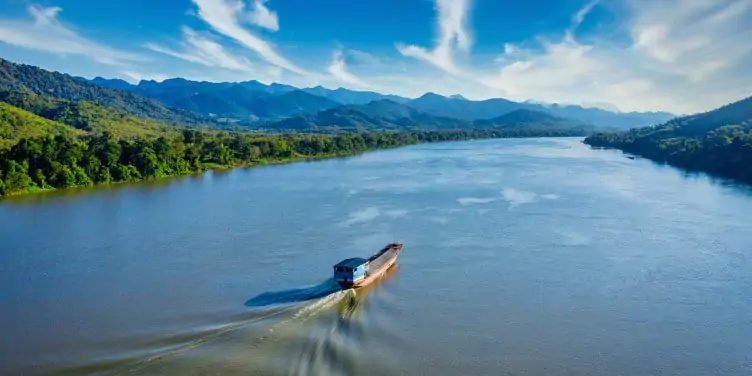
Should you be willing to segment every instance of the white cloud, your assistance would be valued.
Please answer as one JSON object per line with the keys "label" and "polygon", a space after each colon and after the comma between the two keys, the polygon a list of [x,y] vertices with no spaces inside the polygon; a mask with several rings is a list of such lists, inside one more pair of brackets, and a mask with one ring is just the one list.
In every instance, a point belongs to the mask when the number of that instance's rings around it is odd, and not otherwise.
{"label": "white cloud", "polygon": [[574,31],[598,2],[590,2],[573,17],[573,26],[566,30],[561,42],[544,41],[540,48],[523,48],[519,46],[505,46],[505,52],[496,60],[502,63],[498,72],[484,75],[482,83],[506,91],[510,98],[520,100],[532,98],[549,102],[571,101],[575,97],[580,102],[605,101],[615,103],[624,110],[648,110],[663,109],[680,113],[691,113],[716,107],[748,95],[752,76],[742,68],[752,66],[751,51],[752,29],[748,26],[751,4],[748,0],[625,0],[628,11],[625,33],[631,43],[621,44],[609,39],[592,39],[587,44],[574,39]]}
{"label": "white cloud", "polygon": [[587,35],[586,42],[579,41],[575,33],[593,9],[602,5],[600,0],[583,1],[583,7],[573,15],[570,26],[561,32],[561,37],[554,39],[540,35],[531,35],[527,40],[504,44],[503,53],[494,59],[498,66],[496,70],[480,69],[467,65],[460,69],[454,62],[455,48],[465,51],[472,45],[466,25],[469,8],[468,0],[435,0],[438,17],[438,41],[433,51],[417,46],[396,45],[400,53],[438,67],[464,81],[462,88],[469,91],[456,91],[471,97],[500,94],[510,99],[522,101],[532,99],[545,102],[589,103],[610,102],[627,111],[666,110],[678,113],[689,113],[707,110],[750,95],[752,80],[748,67],[752,65],[752,28],[748,26],[752,15],[752,0],[619,0],[627,11],[616,14],[621,17],[615,29],[605,33]]}
{"label": "white cloud", "polygon": [[271,44],[250,32],[242,26],[239,20],[244,11],[244,6],[242,2],[238,0],[192,0],[198,6],[198,16],[217,32],[235,40],[244,46],[256,52],[265,60],[269,63],[294,73],[302,75],[313,75],[311,73],[291,62],[279,54]]}
{"label": "white cloud", "polygon": [[33,19],[27,20],[0,19],[0,41],[14,46],[62,55],[82,55],[101,63],[112,65],[120,65],[130,62],[145,60],[141,56],[107,47],[82,36],[58,20],[58,16],[63,9],[59,7],[44,7],[31,5],[27,9]]}
{"label": "white cloud", "polygon": [[341,49],[334,52],[334,53],[328,69],[333,78],[339,82],[355,86],[359,88],[371,88],[371,85],[366,83],[356,76],[348,71]]}
{"label": "white cloud", "polygon": [[202,35],[187,27],[183,27],[182,31],[183,35],[183,40],[180,44],[182,50],[177,50],[152,43],[145,44],[145,47],[153,51],[158,52],[187,61],[211,67],[216,67],[249,74],[253,76],[252,78],[267,81],[280,78],[281,73],[279,68],[272,66],[260,66],[251,62],[244,58],[228,52],[222,45],[206,36]]}
{"label": "white cloud", "polygon": [[254,24],[261,27],[275,32],[279,30],[279,26],[277,13],[268,9],[265,4],[269,0],[254,0],[252,5],[253,9],[250,15],[250,21]]}
{"label": "white cloud", "polygon": [[403,55],[423,60],[455,75],[461,75],[462,71],[455,65],[454,58],[454,51],[456,47],[465,52],[469,51],[472,41],[466,26],[470,4],[470,0],[436,0],[435,6],[438,13],[438,23],[439,35],[434,49],[430,51],[423,47],[412,45],[406,45],[399,43],[396,46],[399,52]]}

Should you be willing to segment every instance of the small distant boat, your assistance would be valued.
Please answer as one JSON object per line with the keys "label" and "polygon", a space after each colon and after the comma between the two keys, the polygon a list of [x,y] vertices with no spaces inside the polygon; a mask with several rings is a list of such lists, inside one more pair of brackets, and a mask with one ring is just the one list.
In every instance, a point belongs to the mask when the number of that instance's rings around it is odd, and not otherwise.
{"label": "small distant boat", "polygon": [[633,156],[627,156],[628,159],[633,160],[636,158]]}
{"label": "small distant boat", "polygon": [[381,276],[391,267],[395,264],[398,256],[401,252],[403,248],[403,244],[399,243],[389,243],[378,252],[367,259],[363,258],[348,258],[334,265],[334,279],[341,287],[345,288],[362,287],[372,282]]}

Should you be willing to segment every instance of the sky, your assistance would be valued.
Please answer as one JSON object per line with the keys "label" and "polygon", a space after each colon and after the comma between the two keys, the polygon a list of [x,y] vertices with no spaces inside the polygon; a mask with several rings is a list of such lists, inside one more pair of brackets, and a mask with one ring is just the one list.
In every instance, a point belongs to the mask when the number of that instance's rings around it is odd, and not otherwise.
{"label": "sky", "polygon": [[282,0],[0,0],[0,58],[84,77],[121,78],[133,83],[143,79],[163,80],[174,77],[208,81],[246,81],[277,82],[303,87],[320,85],[417,97],[429,91],[445,95],[459,94],[474,100],[496,97],[552,103],[568,103],[630,111],[669,111],[679,115],[705,111],[752,95],[752,0]]}

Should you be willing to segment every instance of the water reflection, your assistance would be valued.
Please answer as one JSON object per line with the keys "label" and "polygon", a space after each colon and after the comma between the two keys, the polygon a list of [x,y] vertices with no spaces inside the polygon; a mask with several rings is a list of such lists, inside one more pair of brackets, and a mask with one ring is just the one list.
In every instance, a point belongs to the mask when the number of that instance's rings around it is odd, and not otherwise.
{"label": "water reflection", "polygon": [[339,302],[338,309],[340,319],[345,320],[352,320],[354,316],[363,310],[366,299],[372,292],[378,289],[380,285],[393,278],[397,273],[399,268],[398,264],[395,264],[382,275],[381,277],[369,284],[360,288],[353,290],[353,294],[349,294]]}

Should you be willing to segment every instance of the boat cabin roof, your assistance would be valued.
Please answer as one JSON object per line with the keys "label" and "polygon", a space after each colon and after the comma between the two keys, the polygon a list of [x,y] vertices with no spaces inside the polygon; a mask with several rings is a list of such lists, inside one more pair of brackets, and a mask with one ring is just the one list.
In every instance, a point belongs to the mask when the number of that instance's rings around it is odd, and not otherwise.
{"label": "boat cabin roof", "polygon": [[342,261],[335,265],[333,266],[336,267],[341,266],[351,268],[355,268],[366,263],[367,261],[366,259],[357,257],[355,258],[349,258]]}

